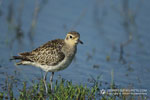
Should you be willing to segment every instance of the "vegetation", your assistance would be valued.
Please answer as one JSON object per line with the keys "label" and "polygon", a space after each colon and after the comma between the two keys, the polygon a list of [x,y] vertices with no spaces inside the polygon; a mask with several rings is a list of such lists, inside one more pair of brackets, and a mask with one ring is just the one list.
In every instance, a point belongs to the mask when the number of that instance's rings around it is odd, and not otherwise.
{"label": "vegetation", "polygon": [[[104,91],[102,92],[105,94],[102,94],[101,88],[102,82],[101,82],[98,77],[96,80],[94,79],[91,80],[92,86],[90,86],[79,84],[74,84],[70,81],[68,81],[62,78],[58,80],[56,80],[54,84],[53,91],[50,91],[50,84],[48,84],[48,93],[46,96],[44,84],[42,79],[35,83],[33,81],[33,85],[32,86],[28,86],[28,82],[23,82],[21,86],[21,88],[20,90],[18,86],[17,88],[17,80],[13,77],[9,77],[9,79],[6,79],[5,84],[5,86],[0,88],[4,91],[1,91],[0,94],[0,100],[8,99],[13,100],[73,100],[92,100],[96,99],[107,100],[130,100],[134,100],[138,98],[140,100],[146,100],[147,98],[142,95],[136,96],[129,94],[127,95],[117,91],[119,93],[113,94],[109,94],[108,92]],[[111,84],[110,85],[110,89],[116,89],[114,82]],[[116,95],[117,94],[119,95]]]}

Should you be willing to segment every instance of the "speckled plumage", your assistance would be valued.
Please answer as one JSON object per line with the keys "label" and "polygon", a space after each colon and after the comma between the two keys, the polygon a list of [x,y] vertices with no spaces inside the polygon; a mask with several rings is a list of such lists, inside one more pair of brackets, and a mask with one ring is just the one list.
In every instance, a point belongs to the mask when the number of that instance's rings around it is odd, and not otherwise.
{"label": "speckled plumage", "polygon": [[48,90],[47,89],[46,80],[47,72],[52,72],[52,74],[50,78],[51,88],[52,91],[52,83],[54,72],[61,70],[62,70],[68,67],[72,61],[76,53],[77,49],[77,44],[79,43],[83,44],[82,40],[81,42],[80,39],[80,34],[78,32],[72,31],[73,32],[68,32],[65,39],[58,39],[50,41],[39,47],[30,52],[19,53],[19,56],[12,56],[14,57],[10,60],[21,60],[15,64],[18,65],[30,65],[41,68],[42,70],[46,71],[46,74],[44,76],[44,81],[46,92],[46,94]]}
{"label": "speckled plumage", "polygon": [[[19,65],[32,65],[38,67],[39,67],[45,71],[48,71],[53,72],[58,71],[64,69],[69,66],[69,65],[74,57],[76,53],[76,46],[77,46],[76,42],[70,43],[69,38],[67,35],[65,39],[57,39],[50,41],[39,47],[30,52],[19,53],[19,56],[14,56],[14,59],[20,59],[21,61],[16,64]],[[77,38],[79,41],[80,36],[79,33],[75,32],[70,32],[66,35],[71,34],[73,37],[71,41],[77,41],[78,44],[78,41],[76,40],[72,40]]]}
{"label": "speckled plumage", "polygon": [[65,54],[61,51],[63,46],[64,46],[64,40],[60,39],[58,39],[50,41],[43,45],[38,48],[37,48],[34,50],[30,52],[20,53],[19,55],[28,59],[32,62],[36,62],[42,65],[46,65],[53,66],[57,64],[65,58]]}

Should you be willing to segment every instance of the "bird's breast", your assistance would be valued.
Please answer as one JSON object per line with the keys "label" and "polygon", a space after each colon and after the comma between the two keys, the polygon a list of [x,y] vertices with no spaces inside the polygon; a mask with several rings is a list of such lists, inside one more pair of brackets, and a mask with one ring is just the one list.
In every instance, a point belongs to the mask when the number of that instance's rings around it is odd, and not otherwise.
{"label": "bird's breast", "polygon": [[63,53],[65,53],[65,57],[64,60],[63,60],[58,64],[57,69],[58,67],[57,71],[62,70],[68,67],[71,63],[76,53],[76,48],[74,48],[71,50],[67,49],[70,50]]}

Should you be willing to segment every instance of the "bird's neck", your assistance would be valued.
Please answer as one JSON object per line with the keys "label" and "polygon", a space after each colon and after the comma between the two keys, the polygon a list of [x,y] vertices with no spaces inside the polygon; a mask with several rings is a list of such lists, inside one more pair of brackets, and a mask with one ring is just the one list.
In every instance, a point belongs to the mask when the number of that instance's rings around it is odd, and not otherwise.
{"label": "bird's neck", "polygon": [[77,45],[73,45],[67,44],[63,47],[66,48],[64,50],[66,51],[67,55],[74,55],[75,54],[77,49]]}

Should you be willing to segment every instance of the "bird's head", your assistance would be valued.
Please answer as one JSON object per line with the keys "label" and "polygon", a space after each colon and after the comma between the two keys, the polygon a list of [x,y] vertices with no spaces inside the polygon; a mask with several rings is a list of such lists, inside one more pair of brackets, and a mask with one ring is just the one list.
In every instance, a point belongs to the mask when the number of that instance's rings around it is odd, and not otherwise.
{"label": "bird's head", "polygon": [[68,32],[65,39],[65,42],[70,45],[77,45],[79,43],[83,44],[83,43],[80,39],[80,34],[79,33],[75,31],[70,31],[72,32]]}

